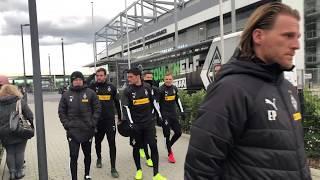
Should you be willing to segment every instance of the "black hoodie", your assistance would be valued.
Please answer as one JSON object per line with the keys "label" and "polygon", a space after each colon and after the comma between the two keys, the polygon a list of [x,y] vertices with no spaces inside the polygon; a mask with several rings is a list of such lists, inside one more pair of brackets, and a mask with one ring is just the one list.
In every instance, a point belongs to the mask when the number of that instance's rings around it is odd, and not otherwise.
{"label": "black hoodie", "polygon": [[62,96],[60,100],[59,107],[58,111],[60,120],[64,127],[67,131],[67,135],[75,139],[80,142],[84,142],[88,140],[93,137],[95,128],[101,113],[101,107],[97,96],[95,92],[87,87],[83,86],[84,87],[70,87],[70,90],[66,91]]}
{"label": "black hoodie", "polygon": [[199,114],[191,129],[191,137],[185,164],[185,180],[258,180],[262,179],[279,180],[311,180],[304,150],[303,131],[301,123],[300,105],[298,101],[296,90],[288,80],[284,79],[283,70],[278,64],[265,64],[256,57],[250,58],[240,58],[237,50],[234,55],[228,63],[224,65],[220,72],[214,85],[209,87],[205,100],[199,109]]}

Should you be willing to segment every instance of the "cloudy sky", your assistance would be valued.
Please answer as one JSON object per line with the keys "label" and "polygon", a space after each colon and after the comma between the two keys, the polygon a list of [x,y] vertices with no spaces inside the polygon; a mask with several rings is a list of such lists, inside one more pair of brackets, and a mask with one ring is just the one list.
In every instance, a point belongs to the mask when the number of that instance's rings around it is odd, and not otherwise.
{"label": "cloudy sky", "polygon": [[[52,74],[63,74],[62,65],[61,38],[64,37],[65,47],[65,57],[66,73],[69,74],[75,70],[80,70],[86,73],[90,73],[93,69],[82,68],[82,66],[93,62],[93,56],[92,41],[93,37],[91,21],[91,2],[94,1],[94,14],[95,30],[99,29],[126,7],[123,0],[37,0],[37,5],[40,51],[41,67],[43,75],[49,74],[48,56],[50,53],[51,65],[51,70]],[[27,0],[0,0],[0,74],[6,74],[10,76],[23,75],[21,35],[20,34],[20,24],[29,24],[29,18]],[[24,37],[26,67],[27,76],[32,74],[31,44],[29,33],[29,27],[23,27]],[[128,0],[129,5],[135,0]]]}

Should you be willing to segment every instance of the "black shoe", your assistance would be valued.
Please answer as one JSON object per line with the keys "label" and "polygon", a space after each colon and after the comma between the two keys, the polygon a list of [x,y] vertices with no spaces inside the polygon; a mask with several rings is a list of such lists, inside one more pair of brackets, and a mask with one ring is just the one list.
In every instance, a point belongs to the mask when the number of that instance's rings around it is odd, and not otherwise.
{"label": "black shoe", "polygon": [[91,176],[87,175],[84,177],[84,180],[92,180]]}
{"label": "black shoe", "polygon": [[16,178],[16,173],[14,172],[10,172],[9,179],[10,180],[15,180]]}
{"label": "black shoe", "polygon": [[98,168],[102,168],[102,162],[101,158],[98,158],[96,164],[97,169]]}
{"label": "black shoe", "polygon": [[118,178],[119,176],[119,175],[116,169],[114,168],[111,169],[111,174],[113,178]]}
{"label": "black shoe", "polygon": [[18,170],[15,175],[15,178],[18,179],[22,179],[25,175],[25,174],[23,169],[19,170]]}

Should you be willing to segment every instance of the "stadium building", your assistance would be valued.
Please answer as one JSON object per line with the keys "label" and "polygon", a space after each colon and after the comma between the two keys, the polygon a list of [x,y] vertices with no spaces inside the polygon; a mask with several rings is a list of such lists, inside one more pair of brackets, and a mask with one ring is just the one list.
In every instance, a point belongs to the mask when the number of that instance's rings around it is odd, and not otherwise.
{"label": "stadium building", "polygon": [[[125,71],[128,67],[128,59],[130,59],[131,67],[140,67],[145,70],[149,70],[153,72],[155,80],[161,81],[167,71],[171,71],[175,77],[177,86],[181,88],[194,89],[200,89],[204,87],[200,77],[200,73],[202,69],[213,39],[220,37],[219,4],[219,0],[164,0],[160,1],[156,0],[138,0],[129,6],[115,17],[111,19],[108,23],[95,33],[96,59],[96,66],[108,67],[110,81],[120,88],[125,82]],[[224,35],[233,34],[242,30],[250,14],[260,5],[270,2],[272,0],[223,0],[222,10],[223,14],[223,23]],[[213,54],[211,66],[221,63],[225,63],[221,60],[221,49],[216,49]],[[225,59],[231,56],[234,50],[235,45],[232,47],[225,45]],[[89,67],[94,67],[94,62],[86,66]],[[130,49],[129,58],[128,55],[128,49]]]}

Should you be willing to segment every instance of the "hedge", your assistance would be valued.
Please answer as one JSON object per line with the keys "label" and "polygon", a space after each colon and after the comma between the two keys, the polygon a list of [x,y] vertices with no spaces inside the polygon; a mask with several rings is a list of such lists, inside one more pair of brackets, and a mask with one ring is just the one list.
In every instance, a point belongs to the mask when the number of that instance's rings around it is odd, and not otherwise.
{"label": "hedge", "polygon": [[180,120],[183,132],[188,133],[190,133],[190,128],[192,123],[197,117],[198,110],[200,105],[203,100],[206,93],[204,90],[201,90],[194,93],[187,93],[189,92],[185,90],[181,90],[180,92],[179,90],[179,96],[180,98],[186,114],[186,118],[183,122],[183,120]]}
{"label": "hedge", "polygon": [[304,93],[304,98],[303,117],[303,121],[305,140],[305,147],[307,154],[308,157],[313,158],[320,158],[320,99],[319,95],[316,94],[320,92],[315,91],[305,90]]}

